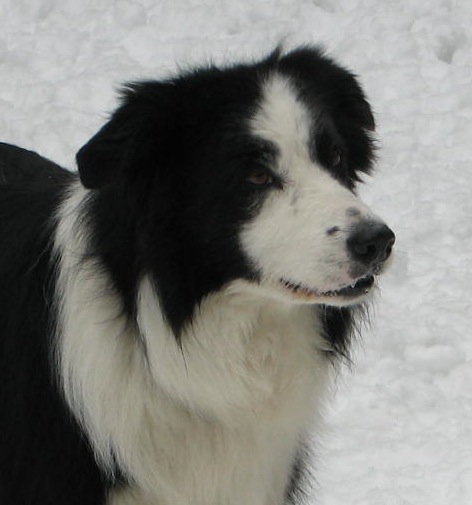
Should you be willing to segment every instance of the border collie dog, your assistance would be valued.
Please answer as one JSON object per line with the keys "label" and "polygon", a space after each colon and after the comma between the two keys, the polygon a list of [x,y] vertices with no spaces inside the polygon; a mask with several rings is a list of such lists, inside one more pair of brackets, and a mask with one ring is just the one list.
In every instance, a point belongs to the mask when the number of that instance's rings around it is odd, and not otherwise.
{"label": "border collie dog", "polygon": [[356,195],[355,185],[372,164],[374,119],[362,90],[354,76],[315,48],[304,47],[288,52],[277,50],[261,61],[225,67],[206,66],[169,79],[126,85],[120,106],[107,123],[77,154],[78,176],[33,153],[7,144],[0,145],[0,504],[6,505],[278,505],[295,503],[304,472],[305,447],[318,418],[338,361],[346,355],[358,308],[364,306],[391,252],[395,235]]}

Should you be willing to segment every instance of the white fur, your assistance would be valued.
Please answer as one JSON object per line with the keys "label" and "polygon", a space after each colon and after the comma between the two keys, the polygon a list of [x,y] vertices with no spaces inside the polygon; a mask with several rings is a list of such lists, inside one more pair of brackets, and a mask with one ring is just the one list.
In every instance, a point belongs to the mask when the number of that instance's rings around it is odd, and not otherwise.
{"label": "white fur", "polygon": [[[310,160],[307,149],[310,120],[287,80],[277,76],[266,83],[264,99],[251,123],[254,134],[277,143],[281,154],[277,170],[286,178],[286,189],[274,192],[265,202],[258,216],[245,227],[240,237],[244,250],[265,273],[262,287],[238,280],[204,299],[183,333],[180,346],[164,319],[155,290],[147,274],[139,285],[137,322],[124,319],[120,300],[110,287],[110,280],[96,260],[84,259],[89,245],[82,211],[91,193],[74,185],[58,210],[55,249],[59,261],[57,345],[56,354],[66,401],[88,436],[100,465],[111,472],[116,462],[134,484],[111,493],[107,505],[282,505],[294,456],[309,426],[315,422],[329,381],[329,367],[321,352],[326,345],[316,312],[311,306],[294,303],[290,298],[274,297],[270,283],[282,278],[307,283],[318,290],[331,289],[349,280],[345,247],[346,234],[357,218],[348,216],[347,208],[355,207],[364,218],[370,212],[348,191]],[[331,238],[325,233],[330,226],[339,226],[342,232]]]}

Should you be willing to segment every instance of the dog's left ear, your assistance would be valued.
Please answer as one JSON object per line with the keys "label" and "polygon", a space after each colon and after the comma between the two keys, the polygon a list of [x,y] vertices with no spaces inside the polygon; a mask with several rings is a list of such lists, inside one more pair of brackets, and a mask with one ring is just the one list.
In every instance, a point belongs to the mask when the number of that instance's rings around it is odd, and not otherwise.
{"label": "dog's left ear", "polygon": [[111,182],[123,172],[132,154],[134,139],[136,135],[136,129],[126,120],[126,115],[121,111],[113,116],[111,120],[100,129],[77,153],[76,158],[79,173],[82,184],[89,189],[97,189]]}
{"label": "dog's left ear", "polygon": [[361,126],[367,130],[371,131],[375,131],[375,122],[373,114],[371,108],[369,104],[365,98],[361,97],[356,100],[355,109],[360,122]]}

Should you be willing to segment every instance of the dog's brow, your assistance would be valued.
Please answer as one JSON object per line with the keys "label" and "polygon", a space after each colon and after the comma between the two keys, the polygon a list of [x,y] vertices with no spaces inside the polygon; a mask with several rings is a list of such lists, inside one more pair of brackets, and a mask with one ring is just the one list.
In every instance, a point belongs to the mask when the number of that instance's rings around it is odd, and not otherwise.
{"label": "dog's brow", "polygon": [[257,137],[251,139],[250,143],[250,151],[253,156],[262,162],[273,162],[277,157],[279,153],[279,150],[276,145],[272,142],[268,140]]}

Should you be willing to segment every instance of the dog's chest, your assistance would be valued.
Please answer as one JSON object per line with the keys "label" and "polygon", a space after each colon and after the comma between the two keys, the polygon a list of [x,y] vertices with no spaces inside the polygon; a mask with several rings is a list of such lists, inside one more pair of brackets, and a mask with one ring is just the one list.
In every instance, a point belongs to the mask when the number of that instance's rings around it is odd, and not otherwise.
{"label": "dog's chest", "polygon": [[[111,494],[108,505],[281,505],[296,453],[306,429],[316,420],[316,406],[325,391],[329,368],[320,350],[323,346],[320,325],[313,307],[290,307],[277,303],[256,307],[244,297],[216,294],[203,301],[187,332],[179,344],[164,320],[156,297],[149,283],[142,285],[138,318],[140,333],[146,347],[146,358],[135,344],[137,336],[125,333],[118,319],[103,317],[112,312],[103,298],[94,301],[94,312],[87,311],[89,317],[75,321],[81,313],[76,309],[71,315],[63,337],[63,359],[73,356],[85,364],[79,370],[89,370],[88,374],[78,374],[77,367],[67,371],[75,392],[83,393],[83,397],[69,396],[70,405],[85,427],[100,462],[109,467],[118,466],[134,485]],[[93,329],[102,328],[99,349]],[[91,338],[96,345],[76,345]],[[80,354],[82,348],[91,351]]]}
{"label": "dog's chest", "polygon": [[[272,306],[260,312],[257,323],[244,338],[231,333],[237,326],[231,317],[237,317],[236,313],[228,314],[221,329],[225,334],[220,334],[220,346],[213,341],[207,348],[207,362],[201,354],[199,364],[194,363],[195,355],[188,354],[188,374],[193,377],[192,386],[198,385],[198,396],[193,387],[188,396],[195,402],[191,411],[202,414],[203,419],[194,414],[182,424],[188,443],[179,449],[180,463],[193,478],[194,484],[184,493],[194,497],[192,503],[215,503],[257,505],[277,505],[284,502],[284,493],[296,454],[306,430],[312,422],[316,422],[316,400],[321,398],[325,389],[328,372],[326,363],[319,350],[321,344],[316,319],[311,309],[286,310]],[[199,344],[204,347],[205,338],[200,335]],[[197,404],[197,395],[201,401]]]}

